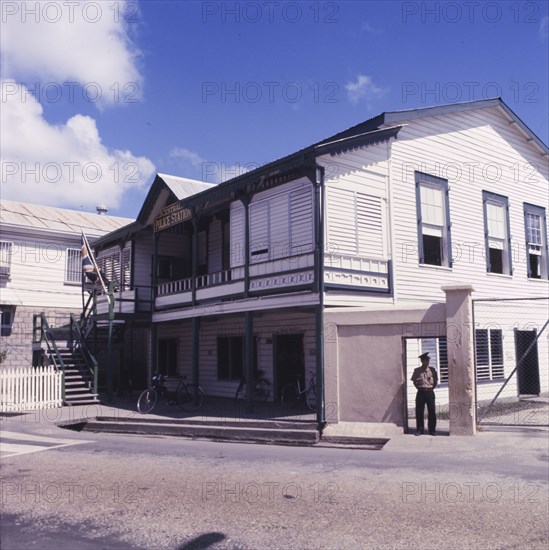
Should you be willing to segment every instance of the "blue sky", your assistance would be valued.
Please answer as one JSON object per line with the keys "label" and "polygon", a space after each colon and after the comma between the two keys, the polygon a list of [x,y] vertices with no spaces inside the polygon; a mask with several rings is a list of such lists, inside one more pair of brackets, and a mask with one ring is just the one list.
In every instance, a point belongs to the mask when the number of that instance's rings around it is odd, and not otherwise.
{"label": "blue sky", "polygon": [[500,96],[544,142],[549,142],[549,39],[548,2],[286,2],[282,0],[250,2],[128,1],[80,2],[70,13],[65,2],[42,2],[36,13],[33,2],[2,2],[2,99],[1,106],[2,197],[90,211],[101,201],[108,205],[110,214],[131,217],[136,216],[157,171],[216,183],[294,151],[382,112]]}

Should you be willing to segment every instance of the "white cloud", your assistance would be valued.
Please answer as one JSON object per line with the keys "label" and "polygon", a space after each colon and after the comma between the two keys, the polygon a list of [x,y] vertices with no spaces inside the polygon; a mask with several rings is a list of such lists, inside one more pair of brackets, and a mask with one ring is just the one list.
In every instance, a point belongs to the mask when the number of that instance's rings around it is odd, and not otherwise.
{"label": "white cloud", "polygon": [[194,168],[200,167],[207,161],[201,157],[198,153],[191,151],[185,148],[173,148],[170,152],[170,157],[179,159],[184,161],[188,161]]}
{"label": "white cloud", "polygon": [[228,164],[222,161],[209,161],[203,158],[200,154],[185,148],[173,148],[169,154],[170,157],[178,160],[181,168],[184,169],[183,176],[196,178],[204,182],[218,184],[258,168],[260,165],[254,162],[250,162],[242,164],[238,162],[232,164]]}
{"label": "white cloud", "polygon": [[137,3],[124,0],[106,2],[69,2],[61,1],[39,2],[33,1],[5,3],[2,10],[1,41],[2,78],[13,78],[31,88],[37,78],[43,87],[48,82],[64,83],[76,82],[85,87],[90,87],[95,98],[97,87],[102,94],[97,106],[139,100],[142,90],[142,77],[136,65],[141,54],[130,37],[133,8]]}
{"label": "white cloud", "polygon": [[68,119],[64,124],[53,125],[44,119],[42,106],[29,93],[6,94],[5,89],[12,90],[17,85],[12,79],[0,83],[2,94],[2,116],[0,122],[0,141],[2,145],[1,176],[2,198],[49,205],[92,208],[101,202],[113,209],[120,205],[123,194],[130,189],[142,187],[154,173],[154,164],[145,157],[137,157],[127,150],[110,149],[103,144],[94,119],[78,114]]}
{"label": "white cloud", "polygon": [[372,78],[366,75],[358,75],[356,82],[349,82],[344,86],[347,91],[348,99],[355,104],[364,99],[368,101],[377,98],[384,97],[386,90],[374,84]]}

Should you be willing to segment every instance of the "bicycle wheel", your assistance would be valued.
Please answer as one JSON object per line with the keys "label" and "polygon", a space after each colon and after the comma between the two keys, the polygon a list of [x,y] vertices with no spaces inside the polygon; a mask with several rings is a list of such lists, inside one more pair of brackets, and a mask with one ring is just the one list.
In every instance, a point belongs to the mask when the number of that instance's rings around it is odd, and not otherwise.
{"label": "bicycle wheel", "polygon": [[264,402],[269,398],[270,392],[270,383],[265,379],[259,379],[256,384],[254,394],[254,399],[258,401]]}
{"label": "bicycle wheel", "polygon": [[152,411],[156,404],[158,397],[156,390],[152,389],[147,389],[142,392],[139,397],[137,403],[137,407],[138,411],[142,414],[146,414]]}
{"label": "bicycle wheel", "polygon": [[202,388],[193,384],[188,384],[180,383],[177,388],[176,393],[176,400],[178,404],[184,411],[191,412],[200,409],[203,403],[204,395]]}
{"label": "bicycle wheel", "polygon": [[306,396],[306,403],[310,410],[315,411],[316,411],[317,407],[317,405],[316,386],[311,386],[308,390]]}
{"label": "bicycle wheel", "polygon": [[298,399],[298,394],[296,385],[293,382],[284,386],[281,393],[281,402],[289,404],[293,404],[297,403]]}

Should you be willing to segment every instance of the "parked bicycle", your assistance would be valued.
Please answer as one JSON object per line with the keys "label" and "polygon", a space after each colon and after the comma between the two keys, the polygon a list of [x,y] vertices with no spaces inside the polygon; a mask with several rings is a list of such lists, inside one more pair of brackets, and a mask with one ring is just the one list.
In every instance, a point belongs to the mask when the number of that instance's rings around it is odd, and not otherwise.
{"label": "parked bicycle", "polygon": [[313,373],[310,378],[309,385],[302,388],[301,383],[301,376],[296,376],[296,381],[292,383],[287,384],[282,388],[281,397],[282,402],[286,404],[294,404],[304,400],[310,410],[315,411],[317,407],[316,388],[315,377]]}
{"label": "parked bicycle", "polygon": [[183,376],[179,381],[176,389],[171,397],[166,384],[167,375],[157,373],[152,379],[152,387],[143,391],[140,395],[137,402],[137,408],[140,413],[146,414],[152,411],[156,405],[159,398],[163,398],[167,400],[168,404],[176,404],[180,406],[182,410],[189,412],[196,411],[202,406],[204,398],[204,392],[201,387],[196,385],[185,382],[186,376]]}
{"label": "parked bicycle", "polygon": [[[263,377],[265,373],[261,370],[256,370],[254,378],[255,379],[253,397],[254,401],[264,402],[269,398],[271,385],[269,381]],[[235,393],[235,399],[246,399],[246,380],[243,376]]]}

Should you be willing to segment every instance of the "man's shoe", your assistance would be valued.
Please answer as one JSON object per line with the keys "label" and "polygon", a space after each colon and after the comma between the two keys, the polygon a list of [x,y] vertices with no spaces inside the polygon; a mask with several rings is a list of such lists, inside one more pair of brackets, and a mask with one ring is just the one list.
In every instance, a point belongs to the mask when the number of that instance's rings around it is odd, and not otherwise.
{"label": "man's shoe", "polygon": [[423,431],[416,431],[415,435],[418,436],[422,435],[423,433]]}
{"label": "man's shoe", "polygon": [[436,436],[436,432],[432,431],[434,432],[429,432],[429,435],[434,436]]}

